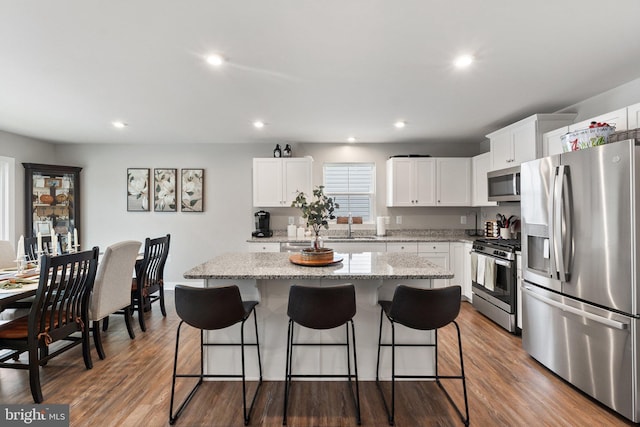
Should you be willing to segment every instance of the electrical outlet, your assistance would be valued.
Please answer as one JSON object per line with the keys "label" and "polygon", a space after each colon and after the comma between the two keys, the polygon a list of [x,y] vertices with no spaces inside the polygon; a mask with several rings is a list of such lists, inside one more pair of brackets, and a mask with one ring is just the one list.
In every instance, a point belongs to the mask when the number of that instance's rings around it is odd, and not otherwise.
{"label": "electrical outlet", "polygon": [[401,225],[402,223],[402,216],[396,216],[396,223],[397,225]]}
{"label": "electrical outlet", "polygon": [[464,224],[463,225],[467,223],[467,217],[463,215],[461,216],[460,217],[460,224]]}

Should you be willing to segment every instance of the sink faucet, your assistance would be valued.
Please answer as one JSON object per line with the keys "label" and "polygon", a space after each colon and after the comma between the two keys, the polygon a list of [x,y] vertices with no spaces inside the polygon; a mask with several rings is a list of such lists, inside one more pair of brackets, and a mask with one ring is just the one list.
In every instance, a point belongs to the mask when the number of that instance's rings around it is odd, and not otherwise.
{"label": "sink faucet", "polygon": [[347,237],[350,238],[352,237],[352,230],[351,225],[352,227],[353,220],[351,212],[349,212],[348,215],[348,233]]}

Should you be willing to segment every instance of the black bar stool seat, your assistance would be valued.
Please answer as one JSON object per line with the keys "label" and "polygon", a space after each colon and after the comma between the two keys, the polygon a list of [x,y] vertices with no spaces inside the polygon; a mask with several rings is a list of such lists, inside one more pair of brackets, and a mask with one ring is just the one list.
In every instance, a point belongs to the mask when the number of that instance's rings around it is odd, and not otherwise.
{"label": "black bar stool seat", "polygon": [[[175,285],[175,303],[176,311],[181,320],[177,330],[170,408],[170,424],[174,424],[193,396],[205,378],[242,378],[244,424],[249,425],[251,412],[255,403],[258,392],[262,383],[262,368],[260,356],[257,321],[255,307],[259,305],[257,301],[242,301],[238,286],[230,286],[215,288],[199,288],[181,285]],[[203,346],[231,346],[241,346],[242,374],[204,374]],[[200,374],[177,374],[177,368],[180,333],[183,322],[200,330]],[[247,401],[245,371],[245,346],[255,346],[257,350],[259,373],[259,380],[249,408],[247,410]],[[204,343],[204,331],[223,329],[241,323],[239,344],[229,343]],[[174,402],[176,378],[198,378],[198,381],[174,413]],[[255,334],[256,339],[255,343],[244,343],[244,324],[253,312],[254,316]]]}
{"label": "black bar stool seat", "polygon": [[[312,287],[292,285],[289,292],[288,306],[287,313],[289,318],[288,327],[286,365],[283,425],[287,425],[287,410],[292,378],[306,377],[327,378],[348,378],[349,388],[355,405],[357,425],[361,424],[355,333],[353,318],[356,312],[355,287],[351,284],[326,287]],[[347,374],[319,374],[315,375],[303,374],[292,374],[293,346],[346,346],[347,364]],[[321,330],[332,329],[344,325],[346,330],[346,342],[332,343],[302,343],[294,342],[294,327],[295,323],[310,329]],[[349,323],[351,327],[351,335],[353,350],[354,374],[351,373]],[[355,395],[353,389],[352,378],[355,382]]]}
{"label": "black bar stool seat", "polygon": [[[376,373],[376,383],[380,392],[390,425],[394,425],[395,407],[395,378],[430,378],[435,380],[457,412],[465,425],[469,425],[469,415],[462,349],[460,329],[456,321],[460,308],[461,286],[454,286],[432,289],[423,289],[400,285],[395,290],[392,301],[380,300],[381,312]],[[396,347],[411,347],[422,346],[435,348],[435,375],[395,375],[395,355]],[[461,375],[445,376],[438,374],[438,329],[451,323],[455,325],[457,332]],[[433,344],[411,344],[395,343],[395,322],[411,329],[427,331],[434,331],[435,339]],[[387,404],[379,377],[380,357],[380,351],[382,346],[391,346],[392,353],[391,408]],[[464,416],[440,381],[442,379],[458,379],[462,381],[465,409]],[[382,343],[382,329],[384,316],[391,324],[391,343]]]}

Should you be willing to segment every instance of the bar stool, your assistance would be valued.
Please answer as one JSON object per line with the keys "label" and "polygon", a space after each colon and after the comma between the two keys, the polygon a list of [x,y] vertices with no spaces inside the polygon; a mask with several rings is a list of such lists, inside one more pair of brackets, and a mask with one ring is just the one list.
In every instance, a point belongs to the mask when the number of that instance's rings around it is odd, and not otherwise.
{"label": "bar stool", "polygon": [[[465,425],[469,425],[469,416],[460,329],[456,321],[460,309],[461,287],[455,286],[433,289],[422,289],[399,285],[395,290],[392,301],[380,300],[381,312],[376,373],[376,383],[381,395],[390,425],[394,425],[395,405],[395,378],[433,378],[456,410]],[[428,376],[410,375],[395,375],[395,349],[400,346],[407,347],[425,346],[423,347],[435,347],[435,375]],[[461,376],[444,376],[438,374],[438,329],[451,323],[455,324],[457,331]],[[404,344],[395,342],[395,323],[414,329],[428,331],[434,330],[434,344]],[[380,350],[382,346],[391,346],[392,352],[391,409],[389,409],[379,378],[380,356]],[[465,409],[465,417],[461,412],[449,394],[440,381],[442,379],[462,379]],[[383,316],[389,320],[391,327],[391,343],[382,344],[382,336]]]}
{"label": "bar stool", "polygon": [[[257,319],[255,309],[258,301],[242,301],[239,290],[237,286],[231,286],[215,288],[198,288],[181,285],[175,285],[175,303],[176,311],[181,320],[177,330],[170,408],[170,424],[174,424],[193,396],[205,378],[242,378],[244,424],[248,425],[253,407],[262,382],[262,369],[258,337]],[[242,374],[204,374],[203,346],[231,346],[241,346]],[[177,368],[180,330],[184,322],[200,330],[200,374],[177,374]],[[247,407],[245,373],[245,346],[256,346],[257,352],[259,372],[259,380],[248,411]],[[240,335],[240,344],[228,343],[204,343],[204,331],[221,329],[229,327],[241,322]],[[174,401],[176,378],[200,378],[196,384],[174,414]],[[254,319],[256,339],[256,343],[244,343],[244,325],[252,312]]]}
{"label": "bar stool", "polygon": [[[283,425],[287,425],[287,413],[289,392],[292,378],[304,377],[327,378],[348,378],[350,391],[355,404],[357,425],[361,424],[355,336],[353,317],[356,313],[355,289],[352,284],[327,287],[311,287],[292,285],[289,294],[287,313],[289,317],[287,343],[284,406]],[[318,374],[314,375],[292,374],[293,346],[346,346],[347,354],[347,374]],[[294,327],[295,323],[307,328],[318,330],[332,329],[345,325],[346,331],[346,341],[338,343],[294,343]],[[349,323],[351,327],[351,335],[353,342],[354,374],[351,373],[349,329]],[[355,379],[355,395],[353,391],[352,379]]]}

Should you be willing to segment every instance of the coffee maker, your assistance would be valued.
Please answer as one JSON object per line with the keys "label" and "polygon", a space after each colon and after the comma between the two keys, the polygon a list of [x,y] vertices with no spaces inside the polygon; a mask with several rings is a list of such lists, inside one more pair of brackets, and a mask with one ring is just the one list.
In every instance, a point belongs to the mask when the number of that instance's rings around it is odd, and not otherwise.
{"label": "coffee maker", "polygon": [[256,230],[252,234],[253,237],[270,237],[274,234],[270,229],[270,213],[262,210],[255,213],[255,226]]}

